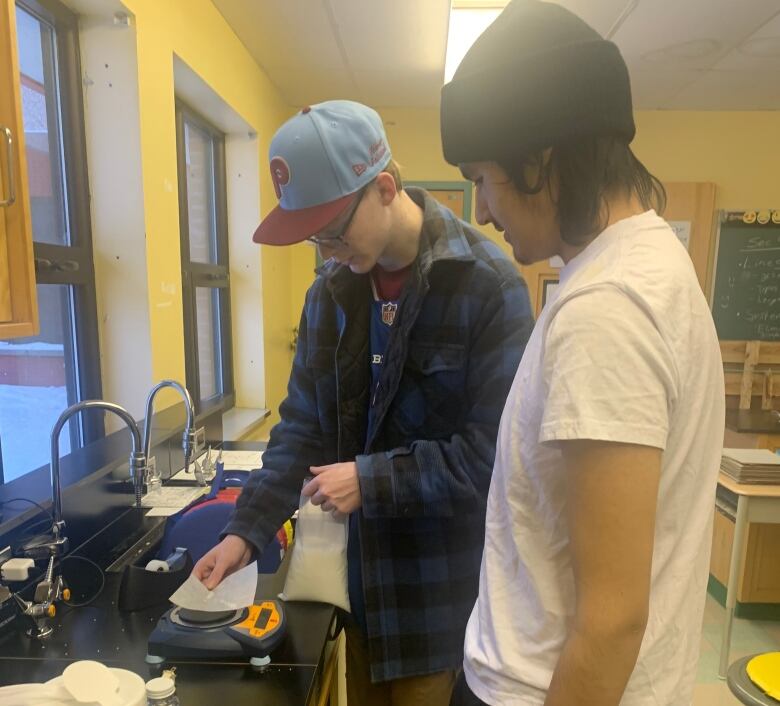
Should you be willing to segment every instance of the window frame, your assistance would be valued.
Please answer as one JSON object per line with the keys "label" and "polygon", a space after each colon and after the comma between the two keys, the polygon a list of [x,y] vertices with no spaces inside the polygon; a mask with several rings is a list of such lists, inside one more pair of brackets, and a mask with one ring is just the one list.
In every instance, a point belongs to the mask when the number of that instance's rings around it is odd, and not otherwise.
{"label": "window frame", "polygon": [[[221,401],[224,410],[235,406],[230,295],[229,256],[227,210],[227,187],[224,133],[184,102],[176,98],[176,131],[181,263],[185,366],[187,387],[192,395],[196,408],[214,401]],[[190,260],[190,247],[185,140],[185,121],[210,136],[212,144],[212,161],[214,177],[214,209],[217,264],[194,262]],[[217,372],[221,377],[221,391],[209,399],[202,399],[201,394],[198,341],[196,293],[198,288],[220,289],[218,316],[219,333],[214,346],[221,360]]]}
{"label": "window frame", "polygon": [[[51,118],[51,111],[47,110],[48,133],[51,147],[53,133],[58,130],[61,140],[62,162],[56,176],[58,181],[65,179],[63,193],[66,203],[67,225],[71,240],[67,245],[38,242],[33,238],[36,285],[64,285],[68,287],[72,317],[62,317],[63,324],[71,329],[63,332],[68,402],[102,398],[96,285],[92,241],[89,186],[77,16],[58,0],[11,0],[20,8],[53,29],[55,51],[53,67],[56,84],[55,97],[60,116],[59,126]],[[106,435],[103,415],[80,415],[68,425],[72,450],[83,448]]]}

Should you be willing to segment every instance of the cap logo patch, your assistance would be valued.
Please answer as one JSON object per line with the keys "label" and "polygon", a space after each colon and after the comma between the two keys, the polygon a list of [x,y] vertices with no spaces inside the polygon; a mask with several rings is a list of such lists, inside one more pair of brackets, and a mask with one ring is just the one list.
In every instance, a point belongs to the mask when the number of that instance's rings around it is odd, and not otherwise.
{"label": "cap logo patch", "polygon": [[291,179],[291,171],[289,166],[285,160],[279,156],[271,158],[270,165],[271,174],[277,198],[281,200],[282,194],[282,187],[288,185]]}
{"label": "cap logo patch", "polygon": [[380,161],[387,152],[387,148],[383,140],[379,140],[379,141],[369,146],[370,160],[370,164],[372,166]]}
{"label": "cap logo patch", "polygon": [[367,169],[367,165],[363,163],[353,164],[352,168],[354,172],[358,177],[362,175]]}

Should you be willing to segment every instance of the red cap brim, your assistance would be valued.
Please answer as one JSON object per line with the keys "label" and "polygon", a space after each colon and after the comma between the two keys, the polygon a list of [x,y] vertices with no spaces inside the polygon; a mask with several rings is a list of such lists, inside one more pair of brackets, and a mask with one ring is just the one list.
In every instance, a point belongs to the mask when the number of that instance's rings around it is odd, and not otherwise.
{"label": "red cap brim", "polygon": [[330,202],[307,208],[296,210],[286,210],[278,206],[269,213],[254,232],[253,241],[257,243],[271,245],[289,245],[301,242],[322,230],[340,214],[355,198],[354,193]]}

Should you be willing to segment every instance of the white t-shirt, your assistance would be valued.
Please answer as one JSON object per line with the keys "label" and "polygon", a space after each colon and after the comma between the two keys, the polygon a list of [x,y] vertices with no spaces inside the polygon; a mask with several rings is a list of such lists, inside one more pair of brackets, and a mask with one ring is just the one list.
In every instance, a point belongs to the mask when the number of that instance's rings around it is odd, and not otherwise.
{"label": "white t-shirt", "polygon": [[502,416],[487,509],[486,536],[478,598],[466,632],[464,670],[469,687],[482,701],[495,706],[535,705],[543,703],[573,615],[575,590],[564,507],[565,470],[555,440],[594,439],[663,448],[652,567],[649,619],[637,662],[620,706],[690,706],[698,658],[710,550],[714,499],[724,428],[724,381],[718,341],[710,312],[687,253],[665,221],[650,211],[612,224],[561,270],[560,285],[540,316],[519,366]]}

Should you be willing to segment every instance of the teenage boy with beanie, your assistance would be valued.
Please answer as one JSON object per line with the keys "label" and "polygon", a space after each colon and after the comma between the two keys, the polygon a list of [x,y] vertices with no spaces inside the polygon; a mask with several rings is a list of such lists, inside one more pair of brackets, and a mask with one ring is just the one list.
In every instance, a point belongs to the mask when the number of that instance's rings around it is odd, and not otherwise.
{"label": "teenage boy with beanie", "polygon": [[253,473],[220,544],[197,564],[193,572],[211,589],[265,546],[281,523],[297,508],[303,479],[313,473],[303,492],[324,510],[349,514],[348,579],[352,612],[347,631],[347,689],[351,706],[446,706],[461,662],[465,627],[476,596],[484,534],[485,507],[501,410],[533,323],[527,290],[513,263],[492,243],[421,190],[402,187],[378,113],[367,107],[350,101],[330,101],[302,109],[279,129],[270,146],[270,167],[280,204],[256,229],[255,242],[280,245],[312,240],[327,261],[307,294],[288,391],[263,458],[263,469]]}
{"label": "teenage boy with beanie", "polygon": [[617,47],[561,6],[535,0],[513,0],[471,48],[442,94],[441,121],[445,158],[476,184],[476,219],[501,229],[518,262],[528,264],[558,255],[564,260],[558,288],[541,314],[527,346],[502,415],[487,510],[487,526],[479,595],[467,628],[463,676],[459,680],[452,704],[579,706],[688,706],[692,700],[707,582],[714,495],[724,428],[724,387],[720,351],[712,318],[687,253],[669,226],[653,209],[663,205],[663,188],[629,150],[634,128],[628,72]]}

